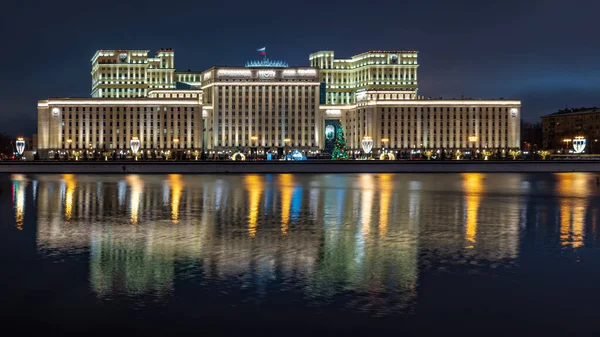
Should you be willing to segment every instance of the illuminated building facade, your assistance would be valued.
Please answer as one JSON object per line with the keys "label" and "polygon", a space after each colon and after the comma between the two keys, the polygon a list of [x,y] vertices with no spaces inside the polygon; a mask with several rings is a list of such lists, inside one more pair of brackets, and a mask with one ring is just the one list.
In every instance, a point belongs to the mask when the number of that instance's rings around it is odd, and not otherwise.
{"label": "illuminated building facade", "polygon": [[52,98],[38,102],[38,150],[45,150],[86,149],[128,149],[132,137],[139,138],[141,150],[162,149],[198,149],[206,152],[230,154],[238,150],[260,154],[271,152],[281,153],[297,149],[309,156],[331,148],[337,126],[343,126],[350,150],[360,151],[363,138],[373,139],[373,151],[420,149],[497,149],[518,148],[520,144],[520,100],[439,100],[423,99],[417,95],[417,51],[371,51],[345,59],[335,59],[331,50],[310,54],[310,67],[290,67],[284,62],[265,59],[248,62],[245,67],[214,67],[203,72],[176,72],[173,49],[160,49],[154,58],[148,58],[148,50],[99,50],[92,59],[92,98]]}
{"label": "illuminated building facade", "polygon": [[390,94],[393,98],[398,100],[417,99],[417,87],[418,51],[370,51],[354,56],[349,59],[335,59],[333,51],[320,51],[309,55],[310,66],[320,69],[320,80],[326,87],[326,96],[322,102],[326,104],[353,104],[357,102],[357,94],[364,90],[370,90],[379,91]]}
{"label": "illuminated building facade", "polygon": [[204,73],[202,82],[203,98],[202,109],[206,112],[207,138],[206,148],[210,150],[228,150],[239,147],[257,147],[264,150],[289,147],[297,148],[303,151],[315,151],[321,148],[322,126],[316,121],[320,121],[318,72],[315,68],[297,67],[272,67],[259,66],[255,67],[214,67]]}
{"label": "illuminated building facade", "polygon": [[587,146],[580,152],[585,153],[598,153],[600,149],[597,142],[600,138],[600,108],[582,108],[580,109],[567,109],[548,115],[542,117],[542,126],[543,148],[548,149],[563,150],[577,152],[575,148],[578,143],[585,142]]}
{"label": "illuminated building facade", "polygon": [[200,84],[201,72],[185,72],[177,73],[175,69],[173,48],[158,49],[154,57],[148,57],[149,50],[98,50],[91,59],[92,65],[92,89],[91,96],[101,98],[128,98],[147,97],[152,89],[177,89]]}
{"label": "illuminated building facade", "polygon": [[321,51],[309,55],[310,65],[320,69],[320,80],[326,89],[326,98],[320,102],[325,125],[338,120],[344,128],[349,149],[361,150],[363,138],[373,139],[373,150],[445,149],[496,148],[496,149],[519,148],[520,142],[520,117],[521,103],[517,100],[438,100],[424,99],[418,95],[417,69],[419,65],[417,51],[371,51],[354,56],[349,59],[335,59],[333,51]]}
{"label": "illuminated building facade", "polygon": [[374,149],[404,150],[409,149],[495,149],[518,148],[520,141],[520,101],[510,100],[412,100],[408,101],[379,99],[386,94],[370,93],[361,98],[358,105],[323,107],[326,118],[339,118],[345,129],[349,149],[360,149],[363,138],[372,137]]}
{"label": "illuminated building facade", "polygon": [[[138,137],[141,149],[200,149],[202,142],[202,113],[198,97],[190,98],[123,99],[67,98],[52,98],[38,102],[38,150],[89,149],[129,149],[131,138]],[[172,91],[168,94],[180,95]]]}

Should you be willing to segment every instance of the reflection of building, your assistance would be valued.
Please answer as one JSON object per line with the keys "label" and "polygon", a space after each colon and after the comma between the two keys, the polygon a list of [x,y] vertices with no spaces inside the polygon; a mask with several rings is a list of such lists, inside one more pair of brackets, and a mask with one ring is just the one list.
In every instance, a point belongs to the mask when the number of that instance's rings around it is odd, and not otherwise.
{"label": "reflection of building", "polygon": [[587,141],[586,153],[595,153],[599,151],[598,141],[600,138],[600,109],[596,108],[583,108],[579,109],[571,109],[559,110],[558,112],[548,115],[542,117],[543,148],[550,149],[573,149],[573,142],[576,138],[580,137]]}
{"label": "reflection of building", "polygon": [[417,95],[417,52],[372,51],[354,56],[350,59],[335,59],[332,50],[310,54],[310,67],[289,67],[283,62],[260,61],[250,62],[244,67],[214,67],[202,72],[176,72],[174,64],[174,50],[161,48],[154,58],[148,58],[148,50],[99,50],[92,59],[92,98],[52,98],[38,102],[38,148],[43,159],[49,150],[82,149],[128,149],[130,140],[138,136],[142,149],[204,149],[214,153],[228,153],[242,146],[246,152],[261,153],[275,150],[282,155],[287,145],[305,151],[330,150],[332,145],[330,124],[335,129],[340,121],[345,130],[349,149],[360,150],[362,137],[371,137],[374,142],[373,149],[404,150],[414,149],[517,148],[520,143],[520,100],[438,100],[424,99]]}

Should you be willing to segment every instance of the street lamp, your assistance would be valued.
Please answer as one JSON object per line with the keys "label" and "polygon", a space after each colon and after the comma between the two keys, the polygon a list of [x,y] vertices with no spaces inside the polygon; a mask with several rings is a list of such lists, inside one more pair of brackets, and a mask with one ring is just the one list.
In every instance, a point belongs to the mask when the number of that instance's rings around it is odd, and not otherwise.
{"label": "street lamp", "polygon": [[138,137],[132,137],[132,138],[130,141],[130,147],[133,155],[136,161],[137,161],[137,154],[140,148],[140,139],[139,141]]}
{"label": "street lamp", "polygon": [[384,144],[384,146],[383,151],[384,149],[384,152],[387,147],[387,143],[388,145],[389,139],[387,138],[383,138],[381,140]]}
{"label": "street lamp", "polygon": [[[256,147],[258,139],[258,137],[256,136],[252,136],[251,139],[252,144],[251,145],[252,147]],[[253,158],[255,159],[257,155],[257,148],[254,149]]]}
{"label": "street lamp", "polygon": [[289,148],[288,150],[289,144],[291,140],[290,138],[285,138],[284,140],[285,146],[284,153],[284,157],[287,161],[287,159],[286,155],[289,150]]}
{"label": "street lamp", "polygon": [[16,142],[16,149],[19,156],[23,156],[22,155],[25,149],[25,142],[23,138],[21,137],[19,137]]}
{"label": "street lamp", "polygon": [[71,148],[72,139],[67,139],[67,141],[69,149]]}
{"label": "street lamp", "polygon": [[563,142],[567,143],[566,144],[566,151],[570,150],[569,149],[569,143],[572,142],[572,139],[563,139]]}
{"label": "street lamp", "polygon": [[368,136],[364,136],[361,143],[363,151],[367,155],[372,152],[371,151],[373,146],[373,142],[372,138]]}

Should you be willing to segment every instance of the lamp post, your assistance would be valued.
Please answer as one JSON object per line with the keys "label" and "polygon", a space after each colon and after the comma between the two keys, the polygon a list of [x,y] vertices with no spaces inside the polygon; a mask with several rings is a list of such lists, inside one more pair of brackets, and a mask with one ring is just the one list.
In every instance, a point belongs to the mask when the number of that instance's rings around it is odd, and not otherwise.
{"label": "lamp post", "polygon": [[16,149],[18,154],[22,157],[22,155],[25,149],[25,142],[23,138],[21,137],[19,137],[16,141]]}
{"label": "lamp post", "polygon": [[572,139],[563,139],[563,142],[567,143],[566,144],[566,149],[565,149],[567,152],[568,154],[569,147],[569,143],[572,142]]}
{"label": "lamp post", "polygon": [[252,136],[251,139],[251,145],[252,145],[254,150],[252,150],[250,151],[254,153],[252,155],[254,160],[256,160],[257,154],[257,145],[258,137],[256,136]]}
{"label": "lamp post", "polygon": [[364,151],[365,155],[369,155],[371,152],[373,146],[373,142],[372,138],[368,136],[364,136],[361,143],[363,151]]}
{"label": "lamp post", "polygon": [[382,138],[381,140],[383,144],[384,145],[382,150],[384,150],[381,152],[385,152],[388,144],[389,143],[389,139],[387,138]]}
{"label": "lamp post", "polygon": [[[179,138],[175,138],[174,140],[173,138],[174,148],[177,149],[179,148],[179,140],[180,142]],[[179,152],[177,151],[174,153],[178,154]]]}
{"label": "lamp post", "polygon": [[134,157],[137,162],[138,158],[137,154],[140,148],[140,140],[137,138],[139,137],[132,137],[130,141],[130,148]]}
{"label": "lamp post", "polygon": [[287,160],[287,156],[286,156],[289,150],[289,144],[291,140],[289,138],[285,138],[284,141],[285,145],[284,152],[284,156],[285,160]]}

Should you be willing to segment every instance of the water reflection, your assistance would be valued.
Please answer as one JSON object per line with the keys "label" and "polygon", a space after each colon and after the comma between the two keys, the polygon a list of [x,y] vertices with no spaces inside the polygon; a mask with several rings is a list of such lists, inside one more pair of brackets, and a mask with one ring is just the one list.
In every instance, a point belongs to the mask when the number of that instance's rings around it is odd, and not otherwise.
{"label": "water reflection", "polygon": [[[336,175],[306,175],[146,176],[134,175],[102,177],[81,175],[42,175],[33,177],[12,176],[13,202],[17,229],[24,223],[28,193],[37,194],[37,248],[41,256],[62,258],[76,254],[89,254],[90,287],[100,298],[153,294],[163,297],[172,293],[178,277],[199,277],[205,280],[227,280],[238,286],[255,289],[254,297],[266,296],[268,284],[276,284],[278,289],[302,292],[307,299],[321,303],[325,299],[345,298],[347,308],[383,314],[409,308],[416,298],[420,270],[433,265],[442,268],[445,263],[473,265],[490,262],[509,266],[518,258],[521,231],[533,209],[536,219],[555,217],[545,201],[528,206],[537,194],[558,196],[556,218],[560,226],[560,245],[581,249],[585,243],[587,204],[598,192],[589,182],[590,175],[569,173],[551,176],[545,181],[528,180],[527,176],[470,174],[456,175],[406,175],[384,174]],[[598,211],[594,208],[590,215],[594,227]],[[27,189],[28,181],[36,181],[37,189]],[[537,219],[531,226],[539,226]]]}
{"label": "water reflection", "polygon": [[18,175],[16,174],[12,176],[12,197],[14,206],[15,218],[15,225],[18,230],[22,230],[23,226],[25,210],[25,198],[26,194],[27,180],[24,175]]}
{"label": "water reflection", "polygon": [[484,187],[483,183],[484,175],[480,173],[464,173],[462,175],[463,187],[466,200],[466,220],[465,239],[467,243],[466,248],[473,248],[476,242],[478,215],[482,192],[484,191]]}
{"label": "water reflection", "polygon": [[557,192],[559,197],[560,213],[560,241],[563,246],[569,246],[573,248],[579,248],[584,245],[584,225],[588,200],[587,200],[590,195],[589,186],[592,185],[588,174],[582,173],[556,173],[558,183],[557,188]]}

